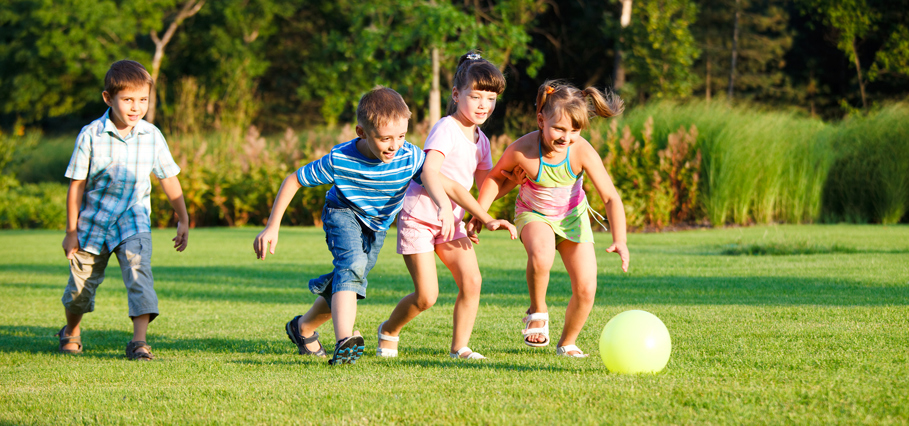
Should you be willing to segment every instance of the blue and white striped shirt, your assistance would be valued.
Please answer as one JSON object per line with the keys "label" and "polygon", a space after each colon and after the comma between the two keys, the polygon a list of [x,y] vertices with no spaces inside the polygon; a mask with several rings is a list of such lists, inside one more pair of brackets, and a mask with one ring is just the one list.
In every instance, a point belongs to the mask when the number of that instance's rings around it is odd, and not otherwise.
{"label": "blue and white striped shirt", "polygon": [[371,229],[375,231],[387,230],[402,207],[404,195],[411,180],[421,183],[420,176],[425,157],[424,152],[419,148],[405,141],[390,163],[384,163],[378,159],[368,159],[356,149],[358,138],[333,147],[331,152],[321,158],[298,169],[297,178],[301,185],[308,187],[334,183],[327,193],[327,200],[350,209]]}
{"label": "blue and white striped shirt", "polygon": [[163,136],[155,126],[142,119],[126,137],[121,137],[114,124],[109,118],[110,109],[103,116],[83,128],[77,138],[74,151],[65,174],[69,179],[86,181],[78,218],[78,237],[81,250],[99,255],[106,244],[110,251],[127,238],[136,234],[151,231],[150,214],[151,172],[161,179],[176,176],[180,171],[179,166],[175,163]]}

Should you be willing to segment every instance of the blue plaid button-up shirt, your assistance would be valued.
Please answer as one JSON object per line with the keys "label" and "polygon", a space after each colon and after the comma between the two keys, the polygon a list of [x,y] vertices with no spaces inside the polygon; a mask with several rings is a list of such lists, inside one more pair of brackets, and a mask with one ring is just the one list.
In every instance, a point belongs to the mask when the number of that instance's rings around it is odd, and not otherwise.
{"label": "blue plaid button-up shirt", "polygon": [[81,250],[98,255],[106,245],[110,251],[126,238],[142,232],[150,232],[150,201],[151,185],[150,176],[152,172],[160,179],[176,176],[180,171],[172,156],[161,132],[153,125],[142,119],[126,137],[121,137],[114,124],[109,118],[109,109],[103,116],[83,128],[77,138],[74,151],[65,174],[70,180],[87,180],[79,212],[78,225],[78,236]]}

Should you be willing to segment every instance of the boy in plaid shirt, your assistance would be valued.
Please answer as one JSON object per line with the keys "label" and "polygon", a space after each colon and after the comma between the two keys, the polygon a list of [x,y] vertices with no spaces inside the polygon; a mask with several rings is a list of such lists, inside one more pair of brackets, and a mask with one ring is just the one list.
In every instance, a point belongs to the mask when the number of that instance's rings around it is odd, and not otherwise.
{"label": "boy in plaid shirt", "polygon": [[62,299],[67,323],[58,334],[61,353],[82,353],[80,326],[83,314],[94,310],[95,291],[104,278],[104,272],[111,254],[116,254],[128,294],[129,315],[133,323],[133,337],[125,349],[128,359],[149,360],[154,358],[145,342],[148,325],[158,314],[158,303],[151,270],[150,173],[155,174],[178,217],[177,234],[173,240],[176,251],[184,251],[188,241],[188,217],[181,186],[177,178],[180,169],[174,161],[162,134],[154,125],[142,120],[147,111],[150,91],[154,83],[146,69],[138,61],[122,60],[113,64],[105,76],[105,89],[102,96],[109,109],[103,116],[84,127],[77,138],[73,154],[65,174],[71,180],[67,197],[67,218],[66,235],[62,244],[64,252],[70,263],[70,277]]}

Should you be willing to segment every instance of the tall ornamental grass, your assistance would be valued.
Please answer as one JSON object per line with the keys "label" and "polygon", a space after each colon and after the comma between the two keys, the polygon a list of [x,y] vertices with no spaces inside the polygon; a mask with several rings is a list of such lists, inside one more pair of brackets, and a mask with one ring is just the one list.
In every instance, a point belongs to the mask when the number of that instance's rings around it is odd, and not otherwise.
{"label": "tall ornamental grass", "polygon": [[[713,225],[763,223],[783,221],[796,223],[816,221],[820,216],[824,181],[833,158],[831,149],[818,134],[828,126],[820,121],[780,112],[768,112],[716,103],[709,104],[700,102],[683,105],[667,102],[661,102],[634,109],[619,120],[619,126],[629,128],[632,135],[639,135],[644,140],[646,133],[657,145],[653,152],[667,148],[672,134],[694,126],[697,130],[695,144],[702,155],[700,190],[703,214]],[[604,126],[600,125],[592,131],[608,134]],[[648,131],[648,121],[653,123]],[[632,205],[643,203],[631,201]]]}
{"label": "tall ornamental grass", "polygon": [[842,221],[863,223],[870,222],[891,224],[909,220],[909,147],[909,105],[896,103],[866,117],[852,117],[822,133],[821,137],[826,145],[833,147],[837,157],[828,175],[824,190],[824,220],[832,222]]}

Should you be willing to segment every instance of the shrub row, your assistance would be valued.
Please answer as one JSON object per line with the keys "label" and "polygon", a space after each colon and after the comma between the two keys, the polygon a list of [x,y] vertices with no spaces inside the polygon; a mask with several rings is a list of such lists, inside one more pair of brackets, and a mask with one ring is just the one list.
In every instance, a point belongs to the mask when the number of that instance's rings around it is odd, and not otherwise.
{"label": "shrub row", "polygon": [[[676,104],[665,102],[634,109],[618,120],[601,121],[584,134],[600,152],[605,166],[622,196],[629,225],[634,229],[658,229],[668,225],[710,223],[714,225],[783,222],[793,223],[850,221],[854,222],[895,223],[909,219],[909,106],[898,104],[833,124],[780,112],[766,112],[714,103]],[[321,129],[299,134],[290,129],[277,138],[264,139],[253,126],[244,136],[227,133],[208,135],[189,134],[172,136],[168,140],[174,157],[183,170],[180,177],[192,226],[261,226],[267,221],[271,205],[284,178],[296,168],[325,154],[333,145],[355,137],[350,125],[340,129]],[[35,135],[7,136],[0,134],[0,189],[4,195],[0,203],[0,228],[64,228],[66,184],[54,183],[64,171],[60,170],[39,183],[20,183],[13,175],[24,176],[31,182],[36,181],[33,171],[61,167],[63,155],[53,155],[49,149],[71,151],[71,142],[52,141],[35,144]],[[283,218],[284,224],[318,226],[327,186],[300,190]],[[174,224],[173,210],[154,178],[155,187],[152,197],[153,224],[162,227]],[[489,209],[494,217],[513,218],[514,191]],[[504,135],[491,138],[496,159],[512,138]],[[586,183],[592,208],[601,212],[605,209],[590,182]],[[413,135],[413,140],[423,141],[423,135]]]}

